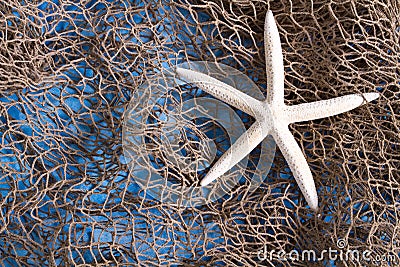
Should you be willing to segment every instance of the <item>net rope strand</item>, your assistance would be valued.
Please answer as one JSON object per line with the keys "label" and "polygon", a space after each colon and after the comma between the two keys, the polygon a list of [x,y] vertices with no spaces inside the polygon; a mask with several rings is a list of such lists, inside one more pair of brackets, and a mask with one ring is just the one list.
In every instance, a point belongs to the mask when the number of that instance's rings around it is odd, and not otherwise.
{"label": "net rope strand", "polygon": [[[260,261],[256,254],[261,250],[313,250],[317,253],[329,248],[336,249],[338,240],[346,241],[346,249],[372,250],[372,257],[399,253],[400,128],[399,123],[400,106],[400,7],[397,1],[303,1],[137,1],[10,1],[0,2],[0,266],[155,266],[168,265],[199,266],[310,266],[308,262],[290,262],[276,258]],[[334,117],[293,124],[290,129],[306,155],[317,185],[321,214],[318,218],[309,210],[281,153],[277,150],[268,178],[255,192],[247,193],[245,184],[237,188],[226,198],[195,208],[179,208],[147,198],[130,176],[121,143],[123,114],[136,89],[153,75],[182,62],[199,60],[225,64],[246,73],[266,93],[265,64],[263,42],[264,17],[269,8],[274,12],[281,38],[285,69],[285,100],[288,105],[315,101],[353,93],[381,92],[379,101]],[[354,260],[336,261],[337,266],[358,266],[360,262]],[[155,147],[162,145],[153,133],[151,145]],[[175,94],[184,96],[185,88],[176,88]],[[161,106],[155,115],[167,112],[167,106]],[[177,175],[175,180],[190,183],[185,177]],[[328,262],[314,262],[315,266],[327,266]],[[194,145],[195,141],[186,137],[185,143]],[[245,123],[248,128],[253,121],[246,119]]]}

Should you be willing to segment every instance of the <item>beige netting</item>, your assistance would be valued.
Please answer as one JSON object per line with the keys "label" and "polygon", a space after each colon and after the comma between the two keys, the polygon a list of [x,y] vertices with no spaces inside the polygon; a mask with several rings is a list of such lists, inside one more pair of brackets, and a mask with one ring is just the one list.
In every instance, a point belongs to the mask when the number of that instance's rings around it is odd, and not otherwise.
{"label": "beige netting", "polygon": [[[373,251],[371,257],[399,255],[400,229],[399,219],[400,163],[399,99],[400,79],[400,6],[397,0],[385,1],[352,0],[348,1],[130,1],[22,1],[13,0],[0,2],[0,190],[1,194],[0,225],[0,266],[116,266],[157,266],[164,265],[197,266],[330,266],[330,260],[309,262],[303,261],[292,262],[274,258],[260,259],[259,254],[265,250],[303,251],[313,250],[317,253],[345,244],[343,250]],[[274,12],[281,38],[285,65],[285,100],[288,105],[330,98],[351,93],[381,92],[379,100],[347,113],[324,119],[291,125],[291,130],[305,152],[314,176],[319,196],[321,216],[317,216],[308,208],[282,156],[278,149],[267,179],[258,189],[249,194],[245,182],[224,199],[194,208],[179,208],[146,198],[129,173],[127,159],[123,157],[122,144],[123,113],[137,88],[152,75],[180,62],[200,60],[223,63],[240,70],[250,77],[266,92],[263,34],[264,18],[268,8]],[[359,266],[357,259],[338,260],[335,266]],[[246,117],[245,123],[248,128],[252,120]]]}

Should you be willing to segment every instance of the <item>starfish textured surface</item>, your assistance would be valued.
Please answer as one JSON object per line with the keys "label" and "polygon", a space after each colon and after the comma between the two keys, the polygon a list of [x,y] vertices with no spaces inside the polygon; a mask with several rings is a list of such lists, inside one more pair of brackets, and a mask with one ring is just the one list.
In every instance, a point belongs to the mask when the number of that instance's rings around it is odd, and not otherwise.
{"label": "starfish textured surface", "polygon": [[203,73],[181,68],[177,68],[176,72],[182,80],[192,83],[217,98],[245,112],[254,117],[256,121],[221,157],[213,166],[201,182],[202,186],[207,185],[224,174],[248,154],[268,135],[272,135],[286,160],[310,208],[316,211],[318,207],[318,197],[312,174],[305,157],[294,137],[289,130],[288,125],[295,122],[311,120],[336,115],[351,110],[363,104],[378,98],[379,94],[375,93],[354,94],[321,101],[290,106],[284,105],[284,72],[283,57],[278,30],[272,12],[268,11],[265,21],[265,31],[264,35],[268,94],[264,101],[259,101],[224,83]]}

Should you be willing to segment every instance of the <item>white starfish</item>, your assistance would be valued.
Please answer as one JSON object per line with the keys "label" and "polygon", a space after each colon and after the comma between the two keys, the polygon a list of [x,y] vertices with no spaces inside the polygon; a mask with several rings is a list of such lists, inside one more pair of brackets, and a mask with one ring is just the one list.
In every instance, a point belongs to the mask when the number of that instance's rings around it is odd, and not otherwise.
{"label": "white starfish", "polygon": [[284,72],[283,57],[278,30],[272,12],[268,11],[265,22],[264,40],[265,44],[267,83],[268,92],[267,97],[264,101],[257,100],[225,83],[202,73],[177,67],[177,73],[181,79],[192,83],[217,98],[241,110],[254,117],[256,121],[230,148],[214,165],[201,182],[202,187],[218,178],[239,162],[259,144],[268,134],[272,135],[286,160],[310,208],[316,211],[318,207],[318,198],[312,174],[302,151],[288,128],[288,124],[296,122],[305,121],[336,115],[353,109],[365,103],[378,98],[379,94],[375,93],[354,94],[321,101],[290,106],[284,105]]}

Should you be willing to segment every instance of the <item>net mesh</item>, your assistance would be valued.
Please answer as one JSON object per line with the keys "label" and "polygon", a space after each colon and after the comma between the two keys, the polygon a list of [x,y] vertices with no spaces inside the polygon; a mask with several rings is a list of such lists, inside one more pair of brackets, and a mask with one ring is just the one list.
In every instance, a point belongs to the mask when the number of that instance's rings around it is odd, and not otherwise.
{"label": "net mesh", "polygon": [[[373,255],[396,255],[400,253],[399,201],[400,175],[399,91],[400,69],[400,7],[398,1],[284,1],[127,1],[21,1],[12,0],[0,2],[0,183],[0,265],[5,266],[72,266],[152,266],[169,265],[192,266],[310,266],[309,262],[299,260],[292,262],[274,258],[260,259],[258,252],[268,250],[296,251],[337,249],[338,240],[345,241],[346,249],[371,250]],[[268,178],[257,190],[248,194],[245,182],[224,198],[198,207],[186,208],[164,204],[146,197],[130,175],[121,140],[124,112],[137,88],[151,76],[181,62],[204,61],[223,63],[241,71],[255,81],[265,95],[267,91],[263,42],[264,17],[269,8],[274,12],[281,38],[285,68],[285,103],[291,105],[325,99],[352,93],[380,92],[379,100],[347,113],[323,119],[293,124],[289,127],[306,155],[314,177],[319,196],[320,216],[316,215],[308,208],[281,153],[277,150]],[[361,264],[358,259],[336,260],[336,266],[357,266]],[[316,266],[329,266],[329,261],[313,261]],[[251,125],[252,119],[245,119],[246,128]],[[189,138],[184,142],[195,142]]]}

